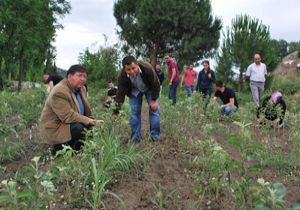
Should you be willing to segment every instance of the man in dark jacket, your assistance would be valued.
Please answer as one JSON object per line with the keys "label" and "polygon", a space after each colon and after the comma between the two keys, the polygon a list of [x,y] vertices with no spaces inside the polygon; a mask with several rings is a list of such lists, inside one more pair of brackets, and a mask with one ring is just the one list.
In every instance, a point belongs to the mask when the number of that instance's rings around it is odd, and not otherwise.
{"label": "man in dark jacket", "polygon": [[122,61],[123,68],[119,76],[118,81],[118,88],[117,95],[115,99],[118,108],[114,112],[114,114],[118,114],[118,112],[124,102],[126,94],[129,98],[129,101],[131,109],[130,122],[132,134],[131,135],[131,139],[135,141],[141,141],[141,112],[142,108],[143,94],[146,98],[149,106],[150,134],[153,141],[156,141],[160,139],[160,113],[158,104],[157,100],[159,96],[160,84],[157,76],[154,69],[149,63],[141,61],[137,61],[133,56],[126,56]]}

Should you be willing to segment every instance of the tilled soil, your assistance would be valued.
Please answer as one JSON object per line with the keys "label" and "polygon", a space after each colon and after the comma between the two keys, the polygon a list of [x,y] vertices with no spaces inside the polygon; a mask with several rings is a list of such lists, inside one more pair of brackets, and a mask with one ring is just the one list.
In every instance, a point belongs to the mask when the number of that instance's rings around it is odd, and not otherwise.
{"label": "tilled soil", "polygon": [[[193,207],[199,199],[194,192],[194,182],[190,171],[179,164],[178,142],[171,139],[163,139],[159,142],[153,143],[153,146],[157,152],[150,164],[146,167],[142,173],[137,174],[126,177],[119,181],[119,183],[113,185],[109,190],[117,194],[123,201],[127,205],[128,209],[137,209],[141,210],[151,209],[158,206],[159,202],[166,209],[189,209]],[[105,199],[105,204],[108,210],[113,210],[122,209],[122,207],[117,199],[111,196],[107,196]]]}

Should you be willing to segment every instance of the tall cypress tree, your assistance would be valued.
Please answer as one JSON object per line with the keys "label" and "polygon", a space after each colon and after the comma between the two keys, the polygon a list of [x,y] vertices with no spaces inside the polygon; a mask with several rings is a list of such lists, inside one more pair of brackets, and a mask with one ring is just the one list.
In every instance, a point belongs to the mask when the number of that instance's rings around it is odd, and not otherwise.
{"label": "tall cypress tree", "polygon": [[217,69],[219,75],[226,75],[226,71],[232,73],[233,70],[232,67],[238,68],[239,74],[239,84],[238,89],[242,91],[244,82],[243,74],[246,70],[247,66],[253,62],[253,55],[256,53],[260,53],[263,59],[263,61],[267,66],[268,69],[271,70],[275,67],[278,61],[274,48],[271,47],[272,45],[269,28],[265,25],[259,20],[251,17],[247,15],[239,15],[232,20],[232,24],[231,28],[227,28],[224,39],[224,43],[221,48],[221,52],[218,58],[219,63]]}

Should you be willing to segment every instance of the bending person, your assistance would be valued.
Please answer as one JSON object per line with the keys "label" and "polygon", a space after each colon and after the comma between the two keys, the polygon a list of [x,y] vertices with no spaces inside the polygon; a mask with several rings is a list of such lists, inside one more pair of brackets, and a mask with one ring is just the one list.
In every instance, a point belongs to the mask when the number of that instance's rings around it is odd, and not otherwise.
{"label": "bending person", "polygon": [[216,81],[215,84],[216,86],[216,90],[215,95],[212,100],[213,100],[213,103],[215,103],[218,97],[222,100],[223,104],[220,108],[221,109],[221,113],[225,116],[227,116],[234,112],[236,112],[238,108],[238,102],[235,95],[234,91],[232,89],[225,87],[222,81]]}
{"label": "bending person", "polygon": [[[259,107],[257,111],[258,125],[258,127],[261,127],[266,124],[266,120],[269,120],[275,122],[277,128],[282,128],[284,125],[284,118],[286,110],[286,104],[282,97],[281,93],[277,91],[275,91],[269,96],[265,98],[262,102],[262,106]],[[261,119],[261,115],[264,115],[263,119]]]}
{"label": "bending person", "polygon": [[114,112],[114,116],[118,115],[119,110],[124,102],[126,94],[129,98],[129,100],[131,111],[130,117],[131,133],[131,140],[139,142],[142,138],[141,133],[141,117],[143,97],[144,95],[146,99],[149,107],[150,135],[152,140],[155,141],[160,140],[160,112],[157,99],[159,98],[160,87],[160,83],[154,69],[151,64],[143,61],[138,61],[132,56],[126,56],[122,61],[123,68],[119,76],[118,81],[118,88],[117,95],[115,99],[116,104],[117,108]]}

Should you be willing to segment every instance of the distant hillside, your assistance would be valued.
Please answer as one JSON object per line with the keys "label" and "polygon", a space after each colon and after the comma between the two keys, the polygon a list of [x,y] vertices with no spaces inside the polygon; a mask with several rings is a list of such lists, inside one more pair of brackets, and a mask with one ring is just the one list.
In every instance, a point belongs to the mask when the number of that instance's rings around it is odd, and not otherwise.
{"label": "distant hillside", "polygon": [[285,77],[283,78],[288,78],[296,76],[300,76],[300,69],[297,69],[296,65],[300,63],[300,59],[297,55],[297,51],[296,51],[292,53],[283,58],[282,63],[279,64],[276,68],[274,72],[276,76]]}

